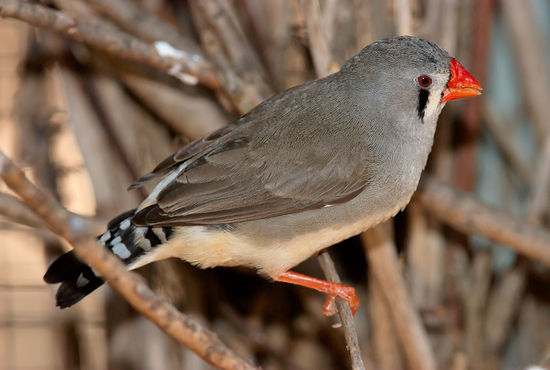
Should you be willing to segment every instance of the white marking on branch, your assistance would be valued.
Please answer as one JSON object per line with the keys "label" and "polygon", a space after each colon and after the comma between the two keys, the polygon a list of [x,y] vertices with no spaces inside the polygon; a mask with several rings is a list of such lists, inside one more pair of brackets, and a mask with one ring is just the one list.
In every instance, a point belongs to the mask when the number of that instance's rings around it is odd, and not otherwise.
{"label": "white marking on branch", "polygon": [[186,84],[191,85],[196,85],[199,81],[197,77],[188,73],[182,72],[183,66],[178,60],[184,61],[191,69],[195,63],[201,61],[202,58],[198,55],[190,54],[182,50],[175,48],[169,43],[162,41],[155,41],[154,46],[158,54],[162,57],[168,57],[175,60],[173,64],[167,73],[177,78]]}

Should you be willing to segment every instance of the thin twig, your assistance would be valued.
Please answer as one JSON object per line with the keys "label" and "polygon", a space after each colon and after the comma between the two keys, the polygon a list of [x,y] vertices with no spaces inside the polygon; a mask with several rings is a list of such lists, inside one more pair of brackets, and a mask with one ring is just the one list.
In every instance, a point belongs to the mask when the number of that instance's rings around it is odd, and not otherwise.
{"label": "thin twig", "polygon": [[503,155],[511,167],[529,187],[534,183],[534,171],[528,160],[524,157],[510,135],[509,131],[500,120],[495,110],[490,103],[485,104],[484,119],[485,125],[491,134]]}
{"label": "thin twig", "polygon": [[41,219],[29,208],[24,204],[17,198],[11,195],[1,192],[0,193],[0,214],[8,219],[13,222],[23,225],[29,226],[35,228],[43,227],[44,225]]}
{"label": "thin twig", "polygon": [[161,55],[155,46],[138,39],[113,27],[106,27],[104,22],[99,20],[95,17],[91,19],[81,18],[77,20],[60,11],[54,10],[38,4],[34,4],[16,0],[0,0],[0,16],[14,18],[22,20],[33,25],[57,31],[73,39],[93,46],[110,54],[127,59],[143,63],[160,70],[177,76],[178,73],[195,77],[201,83],[215,90],[219,90],[221,86],[212,65],[201,57],[176,48],[177,54]]}
{"label": "thin twig", "polygon": [[307,27],[311,53],[316,73],[318,77],[323,77],[338,70],[338,68],[332,60],[329,40],[329,35],[325,29],[325,25],[322,18],[322,14],[318,0],[301,0],[300,4],[303,12]]}
{"label": "thin twig", "polygon": [[514,48],[519,73],[522,81],[528,81],[521,90],[524,95],[524,101],[532,117],[537,138],[542,141],[550,134],[550,126],[548,120],[550,116],[550,76],[544,50],[540,45],[544,45],[542,34],[539,28],[533,5],[529,2],[525,3],[512,0],[504,0],[500,2],[503,16],[510,30],[509,34]]}
{"label": "thin twig", "polygon": [[380,286],[381,291],[387,302],[387,306],[390,311],[405,358],[411,369],[418,369],[431,370],[436,369],[436,362],[425,331],[413,304],[408,295],[406,285],[400,270],[398,258],[396,252],[396,248],[391,238],[388,223],[384,223],[368,230],[361,235],[371,270],[374,277]]}
{"label": "thin twig", "polygon": [[128,272],[121,261],[105,249],[98,246],[90,231],[90,226],[85,220],[76,215],[69,213],[51,197],[37,189],[1,150],[0,153],[0,176],[5,182],[47,225],[54,232],[63,237],[73,245],[78,256],[92,267],[118,292],[138,311],[153,322],[167,334],[196,353],[207,362],[215,366],[226,369],[253,369],[257,368],[250,362],[242,358],[222,343],[214,333],[203,327],[196,321],[178,311],[169,303],[155,294],[138,275]]}
{"label": "thin twig", "polygon": [[420,183],[416,196],[425,208],[437,217],[457,229],[468,234],[478,234],[486,237],[494,242],[506,245],[518,253],[544,264],[550,267],[550,232],[544,228],[516,219],[501,211],[480,202],[472,196],[459,191],[428,176],[423,176]]}
{"label": "thin twig", "polygon": [[549,133],[544,140],[537,162],[535,172],[532,191],[530,195],[527,218],[532,222],[539,222],[543,215],[548,209],[548,202],[549,198],[548,191],[550,187],[550,130]]}
{"label": "thin twig", "polygon": [[190,4],[194,20],[204,47],[211,59],[216,65],[223,83],[226,87],[225,91],[234,106],[242,113],[247,112],[274,93],[266,80],[266,74],[254,50],[246,38],[237,21],[238,17],[234,14],[234,10],[230,2],[218,0],[191,0]]}
{"label": "thin twig", "polygon": [[138,2],[130,0],[86,0],[93,5],[97,12],[106,15],[134,35],[142,39],[152,42],[160,40],[166,41],[175,47],[197,55],[204,59],[203,52],[195,41],[181,34],[177,28],[171,24],[163,20],[150,11],[145,8]]}
{"label": "thin twig", "polygon": [[[352,369],[356,370],[361,369],[365,369],[362,359],[353,316],[349,305],[342,299],[337,296],[336,303],[341,322],[344,328],[344,334],[348,350],[350,353],[352,365]],[[337,272],[334,264],[327,251],[325,250],[319,254],[318,259],[322,269],[325,275],[329,281],[335,282],[340,284],[341,280]]]}

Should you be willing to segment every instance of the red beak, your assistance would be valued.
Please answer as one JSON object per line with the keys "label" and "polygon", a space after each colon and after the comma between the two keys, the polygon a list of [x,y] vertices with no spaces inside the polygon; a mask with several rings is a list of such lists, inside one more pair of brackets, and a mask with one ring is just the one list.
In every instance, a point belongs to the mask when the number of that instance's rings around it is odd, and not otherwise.
{"label": "red beak", "polygon": [[440,104],[448,101],[472,96],[476,96],[481,94],[482,87],[460,63],[454,59],[450,60],[451,77],[444,92]]}

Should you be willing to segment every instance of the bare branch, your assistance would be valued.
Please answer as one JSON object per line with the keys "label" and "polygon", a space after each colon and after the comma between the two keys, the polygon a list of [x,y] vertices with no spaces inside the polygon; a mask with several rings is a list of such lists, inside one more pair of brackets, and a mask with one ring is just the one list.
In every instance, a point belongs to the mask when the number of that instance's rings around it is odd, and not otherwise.
{"label": "bare branch", "polygon": [[[350,353],[352,365],[352,369],[356,370],[361,369],[365,369],[362,359],[358,340],[353,316],[350,307],[344,300],[339,297],[336,297],[336,304],[340,318],[344,328],[344,333],[347,346]],[[319,256],[318,259],[325,275],[329,281],[335,282],[340,284],[341,281],[328,251],[324,250]]]}
{"label": "bare branch", "polygon": [[175,47],[197,55],[205,59],[203,52],[195,41],[181,34],[176,27],[169,23],[164,21],[151,12],[144,8],[140,3],[130,0],[86,0],[90,3],[93,4],[98,13],[105,14],[112,19],[118,24],[139,38],[152,42],[159,40],[166,41]]}
{"label": "bare branch", "polygon": [[33,25],[54,30],[78,41],[86,43],[110,54],[134,61],[140,62],[178,77],[178,75],[186,75],[195,77],[202,84],[216,90],[222,88],[211,64],[200,56],[189,53],[183,50],[175,49],[179,53],[161,54],[155,46],[138,39],[113,27],[105,27],[105,22],[95,18],[91,19],[82,18],[77,20],[61,12],[37,4],[33,4],[17,0],[0,0],[0,16],[15,18],[22,20]]}
{"label": "bare branch", "polygon": [[104,248],[99,247],[90,232],[90,225],[82,218],[68,212],[51,197],[37,189],[1,150],[0,153],[0,176],[5,182],[37,215],[41,217],[51,230],[63,237],[73,245],[78,256],[92,267],[118,292],[138,311],[153,322],[167,334],[196,353],[208,363],[223,369],[256,369],[252,363],[242,358],[223,344],[215,334],[202,326],[194,320],[178,311],[167,301],[159,297],[144,283],[143,279],[136,274],[128,272],[122,262]]}
{"label": "bare branch", "polygon": [[387,227],[389,223],[385,223],[369,229],[361,235],[371,270],[373,275],[380,287],[382,294],[385,298],[393,320],[401,346],[404,352],[406,361],[411,369],[420,369],[431,370],[436,369],[435,359],[431,349],[420,319],[408,295],[406,285],[400,270],[396,249]]}
{"label": "bare branch", "polygon": [[307,27],[310,50],[317,77],[323,77],[338,70],[338,66],[336,66],[332,59],[329,40],[329,37],[325,29],[325,25],[322,18],[322,14],[318,0],[301,0],[300,4],[303,12]]}
{"label": "bare branch", "polygon": [[274,93],[266,80],[266,74],[258,59],[255,51],[251,46],[237,23],[237,18],[233,11],[232,6],[228,1],[218,0],[199,1],[195,0],[189,2],[193,15],[194,20],[204,47],[211,59],[217,66],[227,94],[232,103],[241,113],[245,113]]}
{"label": "bare branch", "polygon": [[509,133],[508,129],[500,122],[494,109],[489,103],[485,103],[484,122],[502,153],[504,158],[508,161],[510,165],[528,186],[532,185],[534,181],[534,173],[533,169],[526,158],[521,153]]}
{"label": "bare branch", "polygon": [[507,245],[518,253],[544,264],[550,267],[550,232],[540,227],[516,219],[501,211],[480,202],[472,196],[459,191],[428,176],[423,176],[417,192],[415,196],[419,199],[423,206],[440,219],[457,229],[465,233],[482,235],[495,242]]}

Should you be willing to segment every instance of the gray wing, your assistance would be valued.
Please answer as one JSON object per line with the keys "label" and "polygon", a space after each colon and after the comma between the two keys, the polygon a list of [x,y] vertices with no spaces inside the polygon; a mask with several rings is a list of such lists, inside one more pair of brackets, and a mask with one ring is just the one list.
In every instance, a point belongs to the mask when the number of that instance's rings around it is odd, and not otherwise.
{"label": "gray wing", "polygon": [[340,92],[337,73],[324,79],[310,82],[273,97],[239,119],[236,125],[231,125],[188,145],[163,162],[151,173],[137,182],[160,176],[164,177],[152,194],[138,210],[132,221],[139,225],[208,225],[244,222],[300,212],[349,201],[362,191],[371,181],[372,168],[380,167],[377,148],[366,145],[365,140],[373,124],[354,97]]}
{"label": "gray wing", "polygon": [[370,179],[366,170],[364,149],[347,146],[343,148],[321,142],[312,143],[307,130],[299,129],[299,133],[265,127],[258,135],[257,128],[245,125],[227,127],[187,146],[164,161],[150,174],[145,176],[141,181],[165,174],[169,176],[174,170],[178,174],[160,190],[156,197],[156,202],[139,210],[132,221],[138,225],[204,225],[225,224],[249,221],[294,213],[349,201],[362,191]]}

